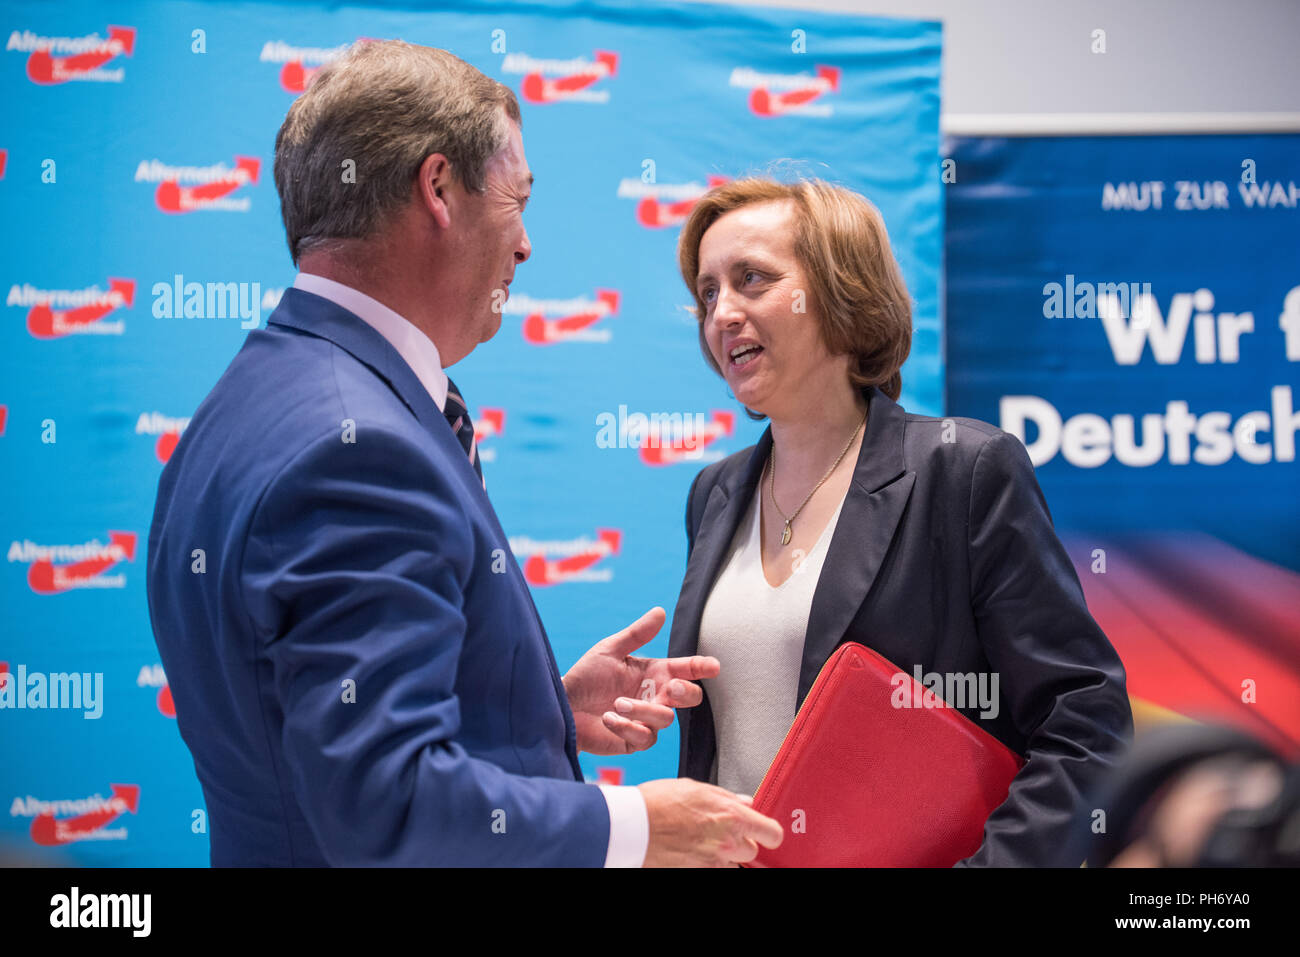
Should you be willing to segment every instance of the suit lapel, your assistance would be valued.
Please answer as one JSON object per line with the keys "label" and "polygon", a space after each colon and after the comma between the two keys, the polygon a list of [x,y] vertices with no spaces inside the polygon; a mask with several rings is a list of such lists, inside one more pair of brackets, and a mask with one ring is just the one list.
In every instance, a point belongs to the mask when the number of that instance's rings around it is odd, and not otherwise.
{"label": "suit lapel", "polygon": [[268,319],[268,323],[292,328],[328,340],[348,352],[379,375],[411,411],[424,427],[436,436],[445,433],[455,439],[445,418],[428,391],[398,352],[380,333],[359,317],[330,300],[290,286],[284,293],[279,305]]}
{"label": "suit lapel", "polygon": [[[330,300],[290,286],[267,323],[295,329],[327,340],[342,348],[376,373],[402,401],[455,465],[454,473],[470,497],[474,498],[503,543],[509,543],[479,478],[448,422],[426,388],[394,347],[380,333],[359,317]],[[576,745],[576,727],[553,653],[527,584],[516,564],[514,571],[518,586],[532,611],[550,668],[551,677],[563,715],[566,731],[566,752],[578,780],[583,780]]]}
{"label": "suit lapel", "polygon": [[810,610],[799,681],[798,702],[800,706],[824,663],[841,641],[874,584],[915,483],[915,472],[906,472],[903,457],[903,432],[906,418],[902,409],[876,388],[868,389],[868,423],[851,483],[848,490],[823,565]]}
{"label": "suit lapel", "polygon": [[388,385],[436,442],[452,465],[452,473],[465,491],[489,517],[501,537],[505,540],[480,478],[447,420],[426,388],[393,345],[376,330],[358,316],[328,299],[290,286],[267,323],[295,329],[328,340],[346,351],[369,368]]}

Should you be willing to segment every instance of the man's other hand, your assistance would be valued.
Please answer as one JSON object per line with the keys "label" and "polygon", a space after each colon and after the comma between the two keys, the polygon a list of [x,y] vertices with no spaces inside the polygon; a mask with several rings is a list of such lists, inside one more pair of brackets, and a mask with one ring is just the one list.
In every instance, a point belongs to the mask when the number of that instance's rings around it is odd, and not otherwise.
{"label": "man's other hand", "polygon": [[649,843],[643,867],[727,867],[754,860],[760,846],[773,849],[781,844],[784,834],[779,822],[753,810],[751,797],[689,779],[661,779],[637,785],[645,800],[649,823]]}

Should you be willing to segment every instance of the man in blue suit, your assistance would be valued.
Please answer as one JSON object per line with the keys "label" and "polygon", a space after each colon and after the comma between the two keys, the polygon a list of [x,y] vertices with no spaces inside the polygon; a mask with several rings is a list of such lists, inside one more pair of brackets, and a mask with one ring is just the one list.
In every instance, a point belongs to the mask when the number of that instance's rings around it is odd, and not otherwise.
{"label": "man in blue suit", "polygon": [[262,331],[254,331],[194,416],[161,477],[149,543],[148,588],[152,624],[185,739],[205,793],[213,865],[727,865],[781,843],[781,826],[753,810],[745,796],[690,780],[654,781],[632,789],[584,783],[576,753],[624,753],[650,746],[674,712],[702,700],[696,680],[718,674],[716,658],[657,660],[631,656],[664,622],[662,608],[594,646],[562,679],[525,582],[485,492],[466,404],[443,370],[495,335],[510,279],[532,251],[521,218],[533,181],[523,154],[518,103],[509,90],[446,52],[393,41],[361,44],[323,70],[290,110],[276,141],[275,174],[291,255],[301,271]]}

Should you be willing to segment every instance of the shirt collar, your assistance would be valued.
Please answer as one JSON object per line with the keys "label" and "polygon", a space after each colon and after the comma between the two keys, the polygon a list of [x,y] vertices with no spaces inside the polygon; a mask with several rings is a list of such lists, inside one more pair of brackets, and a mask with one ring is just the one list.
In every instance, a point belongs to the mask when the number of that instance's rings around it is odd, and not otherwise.
{"label": "shirt collar", "polygon": [[449,379],[443,370],[438,350],[433,341],[408,320],[378,301],[345,284],[317,275],[299,272],[293,283],[293,287],[329,300],[359,317],[378,332],[392,345],[414,373],[433,399],[440,411],[445,411]]}

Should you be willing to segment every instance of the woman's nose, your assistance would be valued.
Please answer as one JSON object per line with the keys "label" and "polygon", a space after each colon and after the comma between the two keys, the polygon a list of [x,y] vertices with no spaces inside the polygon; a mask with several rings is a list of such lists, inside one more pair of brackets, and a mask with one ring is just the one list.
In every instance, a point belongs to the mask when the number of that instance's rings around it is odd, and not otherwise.
{"label": "woman's nose", "polygon": [[744,313],[739,307],[738,297],[721,288],[717,291],[717,297],[714,307],[714,320],[720,325],[734,325],[744,321]]}

